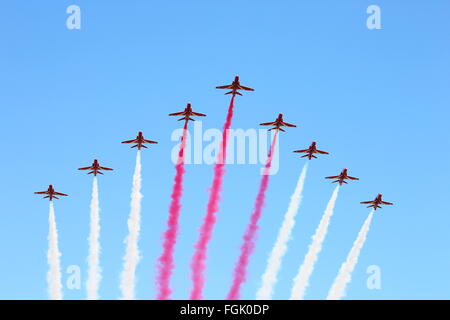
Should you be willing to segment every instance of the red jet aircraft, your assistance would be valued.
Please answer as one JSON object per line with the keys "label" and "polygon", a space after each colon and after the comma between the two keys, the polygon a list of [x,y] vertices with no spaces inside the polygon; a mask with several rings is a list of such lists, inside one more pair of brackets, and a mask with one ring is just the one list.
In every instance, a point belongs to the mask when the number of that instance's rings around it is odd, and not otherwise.
{"label": "red jet aircraft", "polygon": [[169,116],[184,116],[177,121],[179,121],[183,120],[190,121],[188,120],[195,121],[191,116],[201,116],[203,117],[207,115],[201,113],[193,112],[191,105],[191,103],[187,103],[187,107],[182,112],[178,112],[169,114]]}
{"label": "red jet aircraft", "polygon": [[141,131],[139,131],[138,135],[136,138],[136,139],[124,141],[121,142],[123,143],[127,143],[127,144],[131,143],[135,143],[137,145],[135,145],[130,148],[134,148],[137,147],[139,151],[142,148],[146,148],[148,147],[143,144],[148,143],[152,144],[156,144],[159,142],[144,139],[144,137]]}
{"label": "red jet aircraft", "polygon": [[308,149],[305,149],[293,151],[295,153],[307,153],[301,157],[308,157],[309,160],[313,159],[311,158],[316,158],[318,157],[313,154],[328,154],[330,153],[320,150],[318,150],[316,146],[316,142],[314,140]]}
{"label": "red jet aircraft", "polygon": [[372,201],[364,201],[359,203],[364,204],[370,204],[368,207],[368,208],[373,207],[376,212],[377,208],[382,208],[381,205],[393,205],[393,203],[387,202],[382,200],[382,194],[378,194],[376,198]]}
{"label": "red jet aircraft", "polygon": [[67,194],[61,193],[55,191],[52,185],[49,185],[48,189],[45,191],[38,192],[34,192],[34,194],[45,194],[44,198],[49,198],[49,199],[51,202],[53,198],[58,199],[60,199],[55,195],[62,196],[68,196]]}
{"label": "red jet aircraft", "polygon": [[327,179],[338,179],[334,181],[331,183],[335,183],[338,182],[341,186],[343,183],[347,184],[346,179],[354,180],[358,180],[360,179],[355,177],[349,176],[347,175],[347,171],[349,171],[345,168],[346,169],[343,169],[341,173],[337,176],[333,176],[325,177]]}
{"label": "red jet aircraft", "polygon": [[269,129],[269,131],[274,130],[279,130],[285,132],[285,130],[280,127],[284,126],[291,127],[295,127],[297,126],[283,121],[283,115],[280,113],[277,118],[274,122],[261,123],[260,125],[265,126],[274,126],[274,128]]}
{"label": "red jet aircraft", "polygon": [[79,168],[78,170],[93,170],[87,173],[90,174],[94,174],[95,177],[98,174],[104,174],[100,171],[103,170],[112,171],[113,169],[105,167],[100,166],[98,160],[96,159],[94,159],[94,161],[92,165],[91,166]]}
{"label": "red jet aircraft", "polygon": [[246,87],[240,84],[239,80],[239,76],[235,76],[235,78],[233,82],[229,85],[217,86],[216,89],[230,89],[232,90],[224,94],[230,94],[235,95],[237,94],[242,96],[242,94],[237,90],[254,91],[254,89],[252,88]]}

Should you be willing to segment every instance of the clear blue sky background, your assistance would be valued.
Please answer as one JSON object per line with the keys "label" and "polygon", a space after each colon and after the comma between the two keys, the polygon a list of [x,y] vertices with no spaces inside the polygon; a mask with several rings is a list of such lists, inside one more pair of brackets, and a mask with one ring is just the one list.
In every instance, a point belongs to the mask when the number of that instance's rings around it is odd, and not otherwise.
{"label": "clear blue sky background", "polygon": [[[197,111],[207,113],[203,128],[221,128],[230,98],[213,87],[230,82],[237,73],[245,84],[257,90],[237,99],[232,128],[257,128],[260,122],[272,120],[281,111],[286,120],[300,125],[281,135],[280,172],[271,179],[257,245],[243,290],[243,298],[253,299],[296,181],[304,162],[290,151],[308,146],[312,139],[332,154],[311,162],[293,240],[283,263],[275,299],[288,299],[292,282],[334,186],[322,177],[338,173],[344,166],[361,179],[342,188],[330,229],[308,291],[307,299],[323,299],[369,211],[357,202],[372,199],[379,192],[396,205],[378,211],[347,294],[349,299],[446,299],[450,297],[449,202],[450,161],[448,120],[450,115],[449,1],[225,1],[72,1],[3,1],[0,5],[0,131],[2,144],[0,197],[2,201],[0,212],[0,299],[46,299],[48,203],[32,193],[52,185],[71,196],[55,203],[62,255],[63,283],[67,280],[66,268],[71,265],[81,266],[83,287],[79,290],[63,289],[66,299],[84,299],[91,178],[75,169],[97,159],[116,170],[100,178],[102,269],[101,298],[118,299],[131,180],[136,152],[118,142],[134,137],[139,130],[160,143],[143,152],[142,260],[138,267],[137,297],[143,299],[155,298],[155,263],[161,251],[161,235],[164,231],[174,171],[169,154],[175,143],[169,137],[180,124],[166,114],[180,110],[190,100]],[[220,213],[210,246],[205,294],[208,299],[222,299],[228,290],[243,231],[249,219],[259,180],[260,165],[234,165],[227,167]],[[187,298],[190,289],[189,262],[205,208],[213,171],[210,165],[191,165],[187,167],[179,241],[176,248],[176,267],[173,279],[174,298]],[[366,29],[366,8],[373,3],[382,8],[382,31]],[[82,30],[66,29],[66,8],[73,3],[82,7]],[[378,265],[382,272],[382,290],[367,290],[367,266]]]}

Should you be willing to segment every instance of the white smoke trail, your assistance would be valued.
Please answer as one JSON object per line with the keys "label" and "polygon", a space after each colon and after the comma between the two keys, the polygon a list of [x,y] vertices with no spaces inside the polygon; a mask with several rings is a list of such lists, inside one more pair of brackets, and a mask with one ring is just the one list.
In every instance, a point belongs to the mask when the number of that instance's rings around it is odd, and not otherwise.
{"label": "white smoke trail", "polygon": [[321,250],[323,242],[326,236],[331,218],[332,217],[339,190],[339,186],[337,186],[331,196],[324,213],[314,235],[313,235],[311,244],[302,264],[299,269],[298,273],[294,279],[294,283],[292,288],[290,300],[300,300],[304,299],[305,292],[308,285],[310,277],[313,272],[316,261]]}
{"label": "white smoke trail", "polygon": [[98,290],[101,279],[101,270],[99,261],[100,251],[100,245],[99,241],[100,233],[100,218],[99,214],[100,210],[99,206],[98,189],[98,182],[95,176],[93,180],[92,193],[92,197],[90,207],[90,234],[88,238],[89,247],[88,262],[88,278],[86,283],[87,295],[87,300],[95,300],[99,299]]}
{"label": "white smoke trail", "polygon": [[349,253],[346,260],[342,265],[336,278],[327,296],[327,300],[340,300],[345,296],[346,292],[346,287],[351,280],[351,276],[354,269],[358,261],[359,256],[362,248],[366,239],[370,226],[373,217],[374,211],[371,211],[369,215],[366,219],[354,243],[352,248]]}
{"label": "white smoke trail", "polygon": [[142,197],[141,190],[141,158],[140,151],[137,152],[135,171],[133,178],[133,184],[131,196],[131,207],[128,222],[128,228],[129,234],[125,240],[126,246],[126,252],[123,259],[124,261],[123,270],[121,276],[121,282],[120,286],[122,295],[121,299],[128,300],[134,299],[136,278],[135,274],[136,268],[140,259],[138,246],[138,242],[140,229],[140,221],[141,201]]}
{"label": "white smoke trail", "polygon": [[61,254],[58,248],[58,235],[56,225],[54,209],[52,200],[50,201],[49,216],[49,224],[48,247],[48,252],[47,256],[49,268],[47,275],[48,291],[50,299],[55,300],[62,300],[63,296],[62,291],[61,277],[60,262],[60,258]]}
{"label": "white smoke trail", "polygon": [[272,298],[274,287],[277,281],[277,276],[281,267],[282,259],[287,251],[287,245],[291,237],[292,231],[295,225],[295,220],[302,198],[302,193],[308,166],[306,162],[302,170],[295,189],[291,197],[289,205],[284,217],[284,220],[280,229],[275,243],[268,260],[265,272],[262,277],[262,284],[256,295],[256,299],[261,300],[268,300]]}

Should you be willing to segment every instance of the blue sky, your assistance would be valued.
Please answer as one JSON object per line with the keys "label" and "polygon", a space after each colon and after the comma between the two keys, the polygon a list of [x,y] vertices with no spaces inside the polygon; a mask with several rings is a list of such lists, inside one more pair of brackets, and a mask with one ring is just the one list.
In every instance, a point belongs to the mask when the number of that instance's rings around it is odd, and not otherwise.
{"label": "blue sky", "polygon": [[[168,1],[164,2],[136,1],[3,1],[0,7],[0,109],[0,132],[3,143],[0,224],[0,299],[46,299],[48,204],[32,194],[50,184],[71,196],[55,203],[62,255],[63,283],[67,281],[66,269],[71,265],[81,266],[83,287],[79,290],[63,289],[66,299],[84,299],[91,177],[75,169],[96,159],[116,171],[99,178],[102,227],[101,235],[103,279],[99,293],[103,299],[119,298],[119,275],[121,271],[135,152],[118,142],[135,137],[138,130],[160,143],[143,152],[142,260],[138,268],[137,298],[155,298],[155,262],[161,251],[161,235],[164,230],[174,170],[169,154],[176,143],[170,139],[172,133],[180,124],[166,114],[182,109],[189,100],[197,111],[207,113],[202,127],[221,129],[229,99],[213,87],[228,83],[239,73],[243,83],[257,90],[237,99],[232,128],[258,128],[259,122],[270,121],[280,112],[299,127],[283,132],[280,143],[280,171],[271,178],[257,244],[242,298],[253,299],[288,202],[305,160],[290,152],[314,141],[331,154],[311,162],[293,239],[283,263],[275,299],[288,299],[292,281],[334,187],[322,178],[346,168],[361,180],[342,187],[330,228],[307,294],[308,299],[324,299],[368,211],[357,202],[372,199],[379,192],[396,205],[378,211],[348,291],[348,299],[446,299],[450,297],[449,213],[448,206],[450,170],[449,132],[448,127],[450,95],[448,88],[450,69],[448,33],[449,1],[315,1],[310,3],[295,1]],[[223,299],[228,289],[241,238],[250,215],[258,185],[260,164],[227,166],[220,213],[210,246],[205,294],[208,299]],[[173,278],[174,298],[187,298],[190,289],[189,262],[205,208],[212,175],[211,165],[187,165],[179,241],[176,250],[176,268]],[[366,8],[375,3],[382,9],[382,30],[366,29]],[[73,3],[81,7],[81,30],[66,29],[66,8]],[[382,290],[367,290],[368,266],[379,265],[382,275]]]}

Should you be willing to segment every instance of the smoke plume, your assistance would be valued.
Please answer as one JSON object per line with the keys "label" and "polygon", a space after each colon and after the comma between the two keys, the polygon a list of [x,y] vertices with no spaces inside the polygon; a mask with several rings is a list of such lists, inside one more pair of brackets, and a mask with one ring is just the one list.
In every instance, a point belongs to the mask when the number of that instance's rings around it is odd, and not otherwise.
{"label": "smoke plume", "polygon": [[185,171],[184,166],[184,151],[186,144],[188,119],[186,120],[184,125],[183,134],[180,146],[177,163],[175,167],[176,171],[171,197],[172,200],[169,209],[169,215],[167,223],[167,229],[163,236],[163,252],[157,261],[159,261],[157,283],[159,290],[157,296],[157,300],[165,300],[170,298],[171,291],[170,286],[170,278],[172,274],[174,266],[174,251],[176,243],[179,225],[179,219],[181,207],[181,201],[183,190],[183,176]]}
{"label": "smoke plume", "polygon": [[236,300],[240,298],[240,290],[242,285],[246,279],[247,269],[250,257],[253,252],[255,245],[256,235],[258,228],[258,223],[261,216],[264,204],[266,191],[268,187],[270,174],[270,169],[277,137],[278,135],[278,131],[276,131],[272,141],[267,160],[261,180],[259,190],[255,201],[254,210],[250,218],[250,222],[245,232],[243,239],[243,243],[241,247],[241,252],[234,270],[234,275],[231,287],[227,296],[227,300]]}
{"label": "smoke plume", "polygon": [[58,248],[58,235],[55,218],[55,214],[52,200],[50,201],[49,214],[49,224],[48,247],[48,252],[47,256],[49,268],[47,275],[48,291],[50,299],[55,300],[62,300],[63,296],[62,292],[61,275],[60,258],[61,254]]}
{"label": "smoke plume", "polygon": [[87,300],[97,300],[99,297],[98,292],[99,284],[101,280],[101,270],[99,262],[100,250],[100,245],[99,241],[100,233],[100,225],[98,187],[98,182],[96,177],[94,177],[93,182],[92,193],[92,197],[90,207],[90,234],[88,240],[89,245],[88,264],[88,278],[86,283],[87,293]]}
{"label": "smoke plume", "polygon": [[374,211],[372,211],[366,219],[348,255],[346,261],[342,265],[336,278],[327,296],[327,300],[339,300],[345,297],[346,292],[346,288],[348,284],[351,280],[352,273],[358,261],[360,253],[366,239],[370,226],[373,217]]}
{"label": "smoke plume", "polygon": [[206,267],[207,251],[208,244],[211,239],[213,230],[216,220],[215,214],[219,211],[219,203],[222,186],[226,156],[226,151],[228,135],[228,131],[231,125],[233,115],[234,101],[234,94],[231,99],[225,123],[222,132],[222,139],[219,150],[217,162],[214,167],[214,175],[212,184],[210,188],[210,193],[205,217],[199,231],[199,238],[195,246],[195,251],[191,261],[191,277],[193,282],[193,286],[190,295],[190,300],[197,300],[202,299],[202,292],[204,287],[205,279],[204,272]]}
{"label": "smoke plume", "polygon": [[140,259],[138,244],[140,229],[140,221],[141,201],[142,197],[141,190],[141,155],[139,150],[136,156],[136,162],[131,195],[131,207],[128,220],[128,235],[124,242],[126,245],[126,252],[123,261],[123,270],[121,276],[120,288],[122,297],[120,298],[126,300],[131,300],[135,298],[136,269]]}
{"label": "smoke plume", "polygon": [[284,220],[278,234],[277,238],[273,247],[267,263],[266,269],[262,277],[262,284],[256,295],[256,299],[261,300],[268,300],[272,299],[274,288],[277,281],[277,277],[281,267],[282,260],[288,249],[288,243],[291,238],[292,231],[295,225],[295,220],[302,198],[302,193],[307,171],[308,164],[306,163],[303,168],[299,177],[294,193],[292,194],[288,208],[284,216]]}
{"label": "smoke plume", "polygon": [[307,253],[302,264],[299,269],[297,276],[295,277],[290,299],[293,300],[300,300],[304,299],[306,289],[309,284],[309,280],[314,270],[314,267],[326,236],[331,218],[332,217],[339,190],[339,186],[337,186],[331,196],[324,213],[313,237]]}

